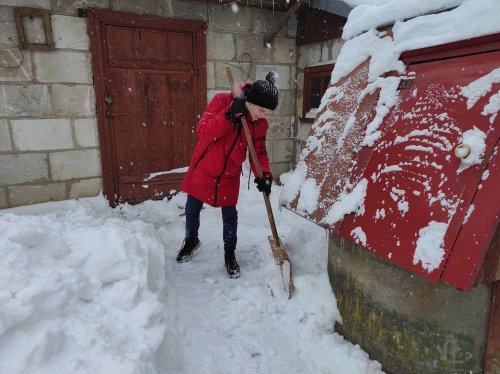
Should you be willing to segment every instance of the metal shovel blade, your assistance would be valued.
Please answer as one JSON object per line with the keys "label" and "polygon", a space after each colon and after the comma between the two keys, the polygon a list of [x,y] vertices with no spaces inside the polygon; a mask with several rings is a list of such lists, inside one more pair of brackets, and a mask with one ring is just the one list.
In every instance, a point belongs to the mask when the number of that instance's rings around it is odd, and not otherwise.
{"label": "metal shovel blade", "polygon": [[292,297],[293,292],[292,269],[291,263],[289,259],[288,255],[281,243],[277,243],[272,236],[268,236],[268,238],[271,248],[274,257],[277,265],[279,266],[282,278],[284,289],[289,299]]}

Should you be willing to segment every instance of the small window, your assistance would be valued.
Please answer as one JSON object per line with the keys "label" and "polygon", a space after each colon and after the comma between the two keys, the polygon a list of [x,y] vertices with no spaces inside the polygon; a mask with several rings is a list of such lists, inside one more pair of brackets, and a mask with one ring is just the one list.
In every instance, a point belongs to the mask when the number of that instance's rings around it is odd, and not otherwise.
{"label": "small window", "polygon": [[316,116],[322,98],[329,84],[332,70],[333,70],[334,64],[326,64],[326,65],[307,67],[304,71],[304,84],[303,107],[303,111],[301,120],[305,122],[313,122]]}

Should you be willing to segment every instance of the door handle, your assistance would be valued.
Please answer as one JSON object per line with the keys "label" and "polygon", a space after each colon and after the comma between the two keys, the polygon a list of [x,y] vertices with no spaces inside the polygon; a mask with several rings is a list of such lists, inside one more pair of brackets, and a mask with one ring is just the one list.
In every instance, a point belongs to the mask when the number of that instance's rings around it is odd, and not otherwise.
{"label": "door handle", "polygon": [[112,95],[109,93],[105,93],[104,98],[104,102],[105,100],[106,104],[112,104],[113,100]]}

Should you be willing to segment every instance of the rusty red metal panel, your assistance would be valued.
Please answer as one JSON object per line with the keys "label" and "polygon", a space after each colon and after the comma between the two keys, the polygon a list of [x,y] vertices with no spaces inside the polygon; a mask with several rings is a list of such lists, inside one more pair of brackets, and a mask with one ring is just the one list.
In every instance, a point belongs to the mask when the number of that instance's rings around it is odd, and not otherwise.
{"label": "rusty red metal panel", "polygon": [[[460,89],[495,69],[500,61],[500,52],[490,53],[432,62],[409,66],[407,75],[416,77],[411,88],[400,91],[400,102],[380,127],[382,136],[375,145],[363,175],[369,182],[366,195],[364,215],[350,215],[345,218],[340,232],[343,236],[359,243],[360,229],[366,236],[366,242],[361,243],[368,249],[434,282],[439,279],[468,209],[497,140],[497,135],[487,117],[480,114],[487,101],[487,97],[468,110],[466,98],[460,95]],[[460,139],[465,132],[476,128],[487,134],[485,156],[482,162],[459,173],[460,161],[454,154],[454,150],[460,143]],[[419,243],[425,233],[435,231],[445,231],[442,258],[437,267],[434,262],[419,261],[418,251]],[[465,269],[459,267],[456,271],[459,277],[463,277]],[[477,206],[478,211],[483,211],[483,206]],[[484,225],[491,227],[490,221]]]}
{"label": "rusty red metal panel", "polygon": [[[474,284],[498,221],[499,193],[497,188],[500,177],[496,160],[499,156],[494,150],[499,138],[499,117],[483,116],[483,110],[490,97],[500,90],[500,83],[493,83],[489,93],[471,105],[461,92],[462,88],[500,67],[500,54],[491,38],[479,38],[488,49],[482,54],[469,40],[459,53],[444,45],[445,54],[438,53],[440,61],[420,53],[410,56],[414,64],[409,66],[400,88],[398,103],[384,120],[380,128],[382,134],[373,147],[361,147],[360,144],[379,92],[364,96],[360,93],[367,87],[367,61],[326,92],[324,99],[326,104],[317,116],[301,158],[307,172],[305,179],[313,178],[321,189],[317,209],[311,214],[299,208],[300,193],[292,203],[291,209],[308,219],[330,229],[399,265],[433,282],[443,279],[461,289],[469,289]],[[324,219],[347,185],[354,186],[364,178],[368,183],[363,212],[349,215],[333,226],[326,225]],[[464,134],[479,132],[484,138],[485,147],[481,162],[465,169],[454,153]],[[431,241],[437,244],[437,260],[432,260],[420,255],[423,241],[429,234],[436,235]],[[471,203],[481,218],[473,221]],[[481,181],[489,173],[489,179]]]}
{"label": "rusty red metal panel", "polygon": [[[496,281],[500,279],[500,251],[497,228],[499,220],[500,198],[499,188],[500,182],[500,155],[498,142],[495,150],[488,164],[486,171],[487,176],[480,184],[471,203],[467,220],[463,224],[458,235],[450,257],[442,275],[442,280],[455,285],[460,289],[469,290],[475,285],[479,270],[482,269],[481,283]],[[496,245],[489,249],[489,259],[484,261],[487,251],[496,231],[497,233]],[[497,121],[494,133],[498,139],[500,129]]]}
{"label": "rusty red metal panel", "polygon": [[[311,214],[300,212],[299,214],[316,223],[326,227],[322,221],[342,191],[345,184],[353,175],[353,169],[357,160],[356,153],[359,149],[359,145],[364,133],[366,121],[370,114],[377,100],[377,92],[365,96],[362,101],[358,102],[359,93],[365,89],[368,83],[368,62],[367,60],[346,77],[339,81],[334,88],[330,87],[325,94],[327,103],[318,113],[308,141],[315,142],[315,146],[309,147],[310,152],[304,155],[304,161],[307,166],[307,177],[315,179],[321,187],[318,209]],[[339,137],[352,114],[352,128],[343,139]],[[290,206],[292,210],[298,211],[297,206],[300,196],[300,192]],[[342,100],[334,100],[335,92],[342,92]],[[334,230],[338,229],[338,227],[327,227]]]}

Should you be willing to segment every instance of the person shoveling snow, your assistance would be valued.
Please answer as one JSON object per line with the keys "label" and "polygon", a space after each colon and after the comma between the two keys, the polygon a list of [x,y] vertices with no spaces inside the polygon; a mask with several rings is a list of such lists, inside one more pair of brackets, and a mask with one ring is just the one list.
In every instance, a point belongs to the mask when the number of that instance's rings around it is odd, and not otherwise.
{"label": "person shoveling snow", "polygon": [[267,75],[266,79],[240,85],[241,95],[236,97],[231,93],[220,93],[214,97],[203,114],[196,128],[198,138],[182,188],[188,195],[186,205],[186,236],[176,259],[180,263],[189,261],[201,244],[198,235],[200,224],[200,213],[204,203],[214,207],[221,207],[223,222],[223,235],[225,264],[229,278],[239,278],[240,268],[235,256],[237,241],[238,215],[236,207],[239,194],[239,184],[242,165],[246,158],[248,140],[242,133],[241,117],[245,117],[251,125],[252,139],[256,149],[258,161],[263,172],[263,176],[259,178],[254,165],[251,162],[258,190],[270,194],[273,179],[266,150],[266,136],[269,125],[266,117],[277,107],[279,91],[275,84],[275,76],[272,72]]}

